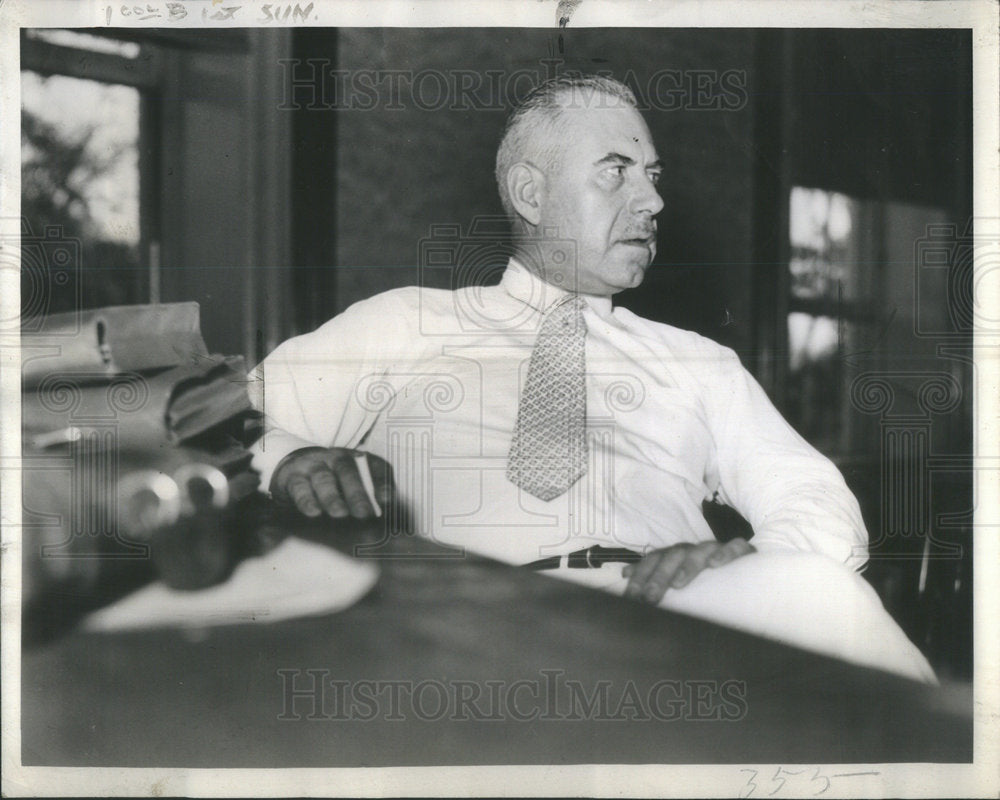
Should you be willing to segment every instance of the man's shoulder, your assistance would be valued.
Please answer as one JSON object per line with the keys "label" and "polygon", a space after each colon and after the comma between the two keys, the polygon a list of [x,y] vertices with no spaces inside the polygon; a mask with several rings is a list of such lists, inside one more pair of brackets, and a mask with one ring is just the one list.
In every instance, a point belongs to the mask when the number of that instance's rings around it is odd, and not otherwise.
{"label": "man's shoulder", "polygon": [[450,333],[472,329],[497,328],[510,316],[510,309],[504,304],[513,302],[499,285],[476,285],[454,289],[433,288],[424,286],[411,286],[392,289],[359,301],[348,308],[345,314],[371,315],[409,321],[419,325],[420,331],[427,334]]}
{"label": "man's shoulder", "polygon": [[440,313],[453,307],[455,292],[445,289],[439,289],[420,286],[406,286],[387,290],[356,301],[347,307],[341,315],[377,314],[382,315],[390,315],[389,319],[409,318],[418,319],[421,312]]}
{"label": "man's shoulder", "polygon": [[649,340],[680,354],[687,353],[727,360],[738,357],[732,349],[710,338],[693,331],[676,327],[668,324],[651,320],[637,315],[623,307],[615,307],[615,316],[628,326],[634,335]]}

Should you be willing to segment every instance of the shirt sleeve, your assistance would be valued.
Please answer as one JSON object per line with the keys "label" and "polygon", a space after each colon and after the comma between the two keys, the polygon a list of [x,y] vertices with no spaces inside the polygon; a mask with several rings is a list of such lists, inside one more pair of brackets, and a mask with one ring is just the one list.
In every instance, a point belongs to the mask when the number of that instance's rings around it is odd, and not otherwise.
{"label": "shirt sleeve", "polygon": [[754,529],[754,546],[759,550],[802,550],[824,554],[854,569],[860,569],[868,559],[868,536],[857,501],[837,467],[807,442],[784,419],[732,350],[721,348],[712,377],[705,388],[708,423],[714,437],[718,460],[721,499],[741,513]]}
{"label": "shirt sleeve", "polygon": [[404,299],[387,293],[356,304],[311,333],[289,339],[274,350],[251,374],[251,402],[264,415],[264,434],[253,446],[253,467],[261,473],[261,485],[266,491],[275,468],[284,457],[296,449],[309,446],[336,447],[357,447],[374,422],[378,413],[357,394],[363,378],[384,375],[408,337]]}

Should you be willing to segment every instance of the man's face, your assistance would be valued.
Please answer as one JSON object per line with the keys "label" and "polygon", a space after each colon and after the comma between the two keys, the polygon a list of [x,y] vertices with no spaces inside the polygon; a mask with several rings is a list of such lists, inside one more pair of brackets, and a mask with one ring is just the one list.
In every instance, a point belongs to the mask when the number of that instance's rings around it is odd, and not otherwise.
{"label": "man's face", "polygon": [[584,103],[570,104],[561,120],[562,154],[546,177],[541,213],[540,230],[552,229],[559,238],[575,243],[576,274],[559,281],[566,272],[566,265],[542,265],[542,278],[584,294],[607,296],[639,285],[656,251],[656,216],[664,205],[656,189],[661,167],[646,124],[638,112],[607,97],[595,104],[592,97],[589,109]]}

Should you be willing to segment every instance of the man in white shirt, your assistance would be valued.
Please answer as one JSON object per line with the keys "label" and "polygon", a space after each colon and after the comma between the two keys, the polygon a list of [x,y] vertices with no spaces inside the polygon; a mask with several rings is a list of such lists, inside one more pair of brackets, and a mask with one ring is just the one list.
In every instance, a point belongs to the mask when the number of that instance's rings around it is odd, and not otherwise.
{"label": "man in white shirt", "polygon": [[[315,331],[282,344],[258,368],[268,426],[254,461],[276,501],[293,504],[308,516],[368,517],[374,513],[354,456],[369,453],[378,504],[388,502],[394,472],[396,500],[415,532],[437,541],[811,649],[932,682],[931,668],[882,607],[875,593],[855,571],[866,563],[868,537],[856,502],[837,469],[786,424],[732,351],[693,333],[645,320],[611,304],[611,295],[640,284],[655,252],[661,166],[649,133],[629,89],[605,77],[561,77],[537,87],[510,117],[498,152],[496,169],[501,198],[512,223],[515,252],[499,285],[451,292],[414,287],[385,293],[356,304]],[[753,538],[717,542],[700,510],[703,499],[715,497],[738,510],[753,527]]]}

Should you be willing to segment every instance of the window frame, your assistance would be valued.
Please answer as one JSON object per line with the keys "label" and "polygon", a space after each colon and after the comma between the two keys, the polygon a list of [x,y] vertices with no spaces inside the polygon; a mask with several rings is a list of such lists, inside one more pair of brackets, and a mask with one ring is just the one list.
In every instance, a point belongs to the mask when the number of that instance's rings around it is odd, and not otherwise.
{"label": "window frame", "polygon": [[[140,51],[136,58],[61,45],[30,37],[23,29],[20,38],[21,52],[21,71],[34,72],[46,77],[57,75],[110,84],[124,85],[138,90],[140,99],[138,149],[139,195],[139,245],[140,263],[146,263],[139,285],[137,302],[160,302],[159,279],[160,220],[159,208],[160,118],[165,56],[162,49],[139,38],[129,39],[139,45]],[[80,30],[61,29],[100,36],[102,32],[92,29]]]}

